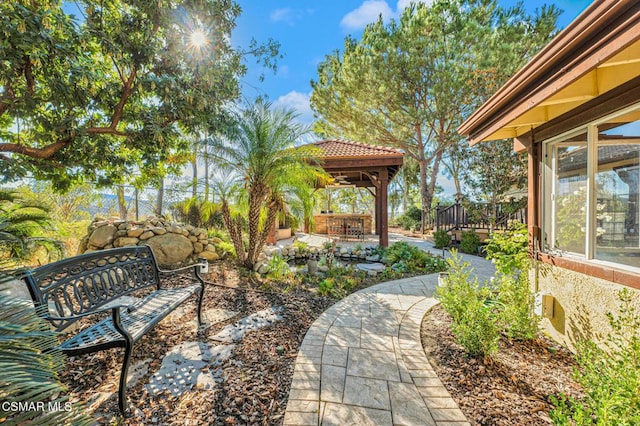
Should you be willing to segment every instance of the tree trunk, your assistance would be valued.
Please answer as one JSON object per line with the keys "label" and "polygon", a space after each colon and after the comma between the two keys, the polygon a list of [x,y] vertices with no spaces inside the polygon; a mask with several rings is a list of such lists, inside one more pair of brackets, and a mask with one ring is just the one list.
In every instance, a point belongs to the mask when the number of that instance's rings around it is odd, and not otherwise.
{"label": "tree trunk", "polygon": [[430,180],[428,185],[427,194],[427,202],[430,209],[433,200],[437,178],[442,157],[442,151],[438,151],[435,156],[432,166]]}
{"label": "tree trunk", "polygon": [[125,220],[127,220],[128,214],[128,208],[126,202],[124,189],[124,185],[117,185],[117,196],[119,212],[120,219]]}
{"label": "tree trunk", "polygon": [[260,236],[260,214],[263,201],[265,197],[266,189],[259,185],[256,187],[248,187],[249,197],[249,215],[248,219],[249,239],[249,243],[246,264],[247,267],[252,267],[258,255],[256,252]]}
{"label": "tree trunk", "polygon": [[192,162],[192,198],[196,200],[197,194],[198,172],[197,157],[197,149],[194,149],[194,156]]}
{"label": "tree trunk", "polygon": [[237,259],[239,264],[245,264],[246,255],[242,239],[242,225],[241,218],[237,218],[234,221],[231,215],[229,207],[226,200],[222,200],[222,211],[223,221],[229,233],[231,241],[236,252]]}
{"label": "tree trunk", "polygon": [[162,215],[163,208],[164,188],[164,180],[165,179],[161,178],[160,183],[158,190],[158,194],[156,203],[155,212],[154,212],[157,217],[161,217]]}
{"label": "tree trunk", "polygon": [[422,208],[421,233],[424,233],[426,226],[426,220],[428,216],[432,198],[428,195],[427,180],[427,165],[423,154],[419,162],[419,179]]}
{"label": "tree trunk", "polygon": [[263,229],[258,238],[257,243],[252,256],[248,261],[251,263],[251,266],[256,263],[259,255],[264,245],[269,234],[269,231],[274,228],[279,210],[279,204],[273,199],[269,207],[266,221]]}
{"label": "tree trunk", "polygon": [[205,143],[204,148],[204,200],[205,202],[210,201],[209,198],[210,187],[209,180],[209,160],[208,155],[207,146]]}

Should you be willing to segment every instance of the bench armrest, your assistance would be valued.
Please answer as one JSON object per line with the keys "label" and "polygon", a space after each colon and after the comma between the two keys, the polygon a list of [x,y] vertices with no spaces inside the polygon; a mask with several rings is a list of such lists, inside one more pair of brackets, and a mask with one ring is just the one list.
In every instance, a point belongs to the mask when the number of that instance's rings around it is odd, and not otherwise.
{"label": "bench armrest", "polygon": [[199,272],[199,268],[202,266],[207,266],[203,263],[198,263],[194,264],[179,268],[176,269],[166,270],[158,268],[158,273],[168,274],[194,269]]}
{"label": "bench armrest", "polygon": [[[191,265],[171,270],[163,270],[158,268],[158,272],[161,276],[163,274],[168,275],[190,270],[192,271],[196,280],[201,284],[202,288],[204,288],[204,280],[200,274],[200,268],[207,265],[203,263],[197,263]],[[158,282],[158,289],[161,289],[161,282]]]}

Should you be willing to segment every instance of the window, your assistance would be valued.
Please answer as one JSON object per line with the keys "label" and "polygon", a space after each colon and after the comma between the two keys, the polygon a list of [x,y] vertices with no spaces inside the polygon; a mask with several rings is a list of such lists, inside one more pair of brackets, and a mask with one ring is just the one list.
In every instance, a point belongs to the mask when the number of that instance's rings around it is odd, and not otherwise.
{"label": "window", "polygon": [[543,210],[544,248],[549,251],[558,251],[564,254],[640,268],[640,105],[604,119],[545,143],[544,148],[545,157],[543,179]]}

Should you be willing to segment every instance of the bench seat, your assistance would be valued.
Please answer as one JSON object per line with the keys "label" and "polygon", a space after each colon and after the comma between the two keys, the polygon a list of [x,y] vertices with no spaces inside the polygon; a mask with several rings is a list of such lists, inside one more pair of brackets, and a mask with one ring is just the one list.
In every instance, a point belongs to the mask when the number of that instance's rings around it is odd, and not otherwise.
{"label": "bench seat", "polygon": [[[132,305],[121,309],[121,322],[124,328],[131,336],[135,343],[146,333],[192,295],[200,291],[200,285],[192,285],[187,287],[177,288],[172,288],[156,290]],[[76,335],[60,344],[59,348],[68,355],[76,355],[110,348],[123,346],[124,338],[115,328],[112,319],[109,317],[81,331]]]}

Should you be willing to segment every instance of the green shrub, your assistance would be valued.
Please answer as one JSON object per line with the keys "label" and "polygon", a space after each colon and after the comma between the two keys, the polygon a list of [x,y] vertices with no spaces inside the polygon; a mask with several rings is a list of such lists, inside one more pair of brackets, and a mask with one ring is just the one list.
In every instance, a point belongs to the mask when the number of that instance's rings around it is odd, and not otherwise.
{"label": "green shrub", "polygon": [[225,253],[231,257],[236,257],[235,249],[232,243],[224,241],[221,242],[216,244],[215,243],[216,248],[220,249]]}
{"label": "green shrub", "polygon": [[449,277],[445,286],[436,288],[436,297],[441,301],[443,308],[452,316],[452,324],[451,328],[457,342],[462,345],[467,353],[472,356],[480,356],[489,357],[496,353],[500,335],[489,301],[490,291],[486,286],[480,287],[477,278],[471,279],[472,270],[467,262],[463,262],[457,251],[453,250],[452,257],[447,260],[449,267]]}
{"label": "green shrub", "polygon": [[539,330],[539,324],[540,318],[533,313],[534,303],[534,296],[531,291],[529,276],[525,273],[517,275],[504,275],[498,274],[496,278],[497,282],[498,299],[501,303],[502,309],[499,314],[499,320],[502,328],[508,337],[518,340],[531,340],[537,337]]}
{"label": "green shrub", "polygon": [[411,230],[417,227],[420,228],[422,221],[422,213],[421,209],[415,206],[411,206],[405,213],[398,218],[398,223],[403,229],[407,230]]}
{"label": "green shrub", "polygon": [[552,400],[556,408],[550,414],[555,425],[640,425],[640,351],[640,315],[633,306],[631,292],[627,288],[617,294],[621,304],[620,315],[616,318],[608,313],[610,324],[613,330],[605,340],[606,351],[591,342],[582,342],[577,345],[577,361],[580,368],[574,371],[574,379],[583,386],[586,395],[583,402],[565,396]]}
{"label": "green shrub", "polygon": [[402,266],[397,266],[395,271],[410,272],[437,272],[445,269],[446,265],[443,259],[434,256],[415,246],[410,245],[406,242],[396,242],[384,250],[383,258],[386,263],[392,265],[402,262]]}
{"label": "green shrub", "polygon": [[477,254],[479,248],[481,244],[480,237],[473,229],[469,231],[463,231],[461,235],[461,239],[459,248],[461,252],[472,254]]}
{"label": "green shrub", "polygon": [[349,294],[353,288],[357,287],[364,280],[364,273],[354,271],[353,268],[336,267],[331,269],[327,272],[327,276],[318,285],[318,291],[321,295],[334,297],[337,298],[342,298]]}
{"label": "green shrub", "polygon": [[491,260],[495,263],[497,271],[504,274],[512,274],[515,272],[524,271],[528,268],[530,261],[528,254],[528,235],[527,226],[520,222],[512,221],[504,232],[493,232],[488,240],[485,249],[487,253],[487,259]]}
{"label": "green shrub", "polygon": [[447,231],[443,230],[445,229],[439,229],[441,230],[436,230],[433,234],[434,246],[439,249],[443,248],[448,247],[451,241],[451,238]]}
{"label": "green shrub", "polygon": [[282,256],[278,255],[274,255],[269,261],[268,265],[269,269],[268,273],[266,274],[268,278],[279,280],[289,277],[292,275],[291,269],[286,261]]}
{"label": "green shrub", "polygon": [[487,288],[482,288],[478,290],[477,298],[472,300],[467,306],[464,314],[460,322],[452,324],[452,331],[457,341],[465,350],[470,356],[482,356],[483,357],[492,356],[498,351],[498,344],[500,337],[500,332],[491,311],[490,305],[486,304],[485,300],[490,294]]}
{"label": "green shrub", "polygon": [[531,261],[528,256],[528,237],[526,225],[518,222],[511,222],[507,230],[502,233],[493,233],[488,241],[486,249],[488,254],[487,258],[495,263],[497,272],[496,279],[497,283],[498,299],[502,302],[503,308],[500,314],[500,322],[506,334],[511,338],[523,340],[528,339],[533,339],[538,335],[539,319],[533,312],[534,297],[531,291],[528,271]]}

